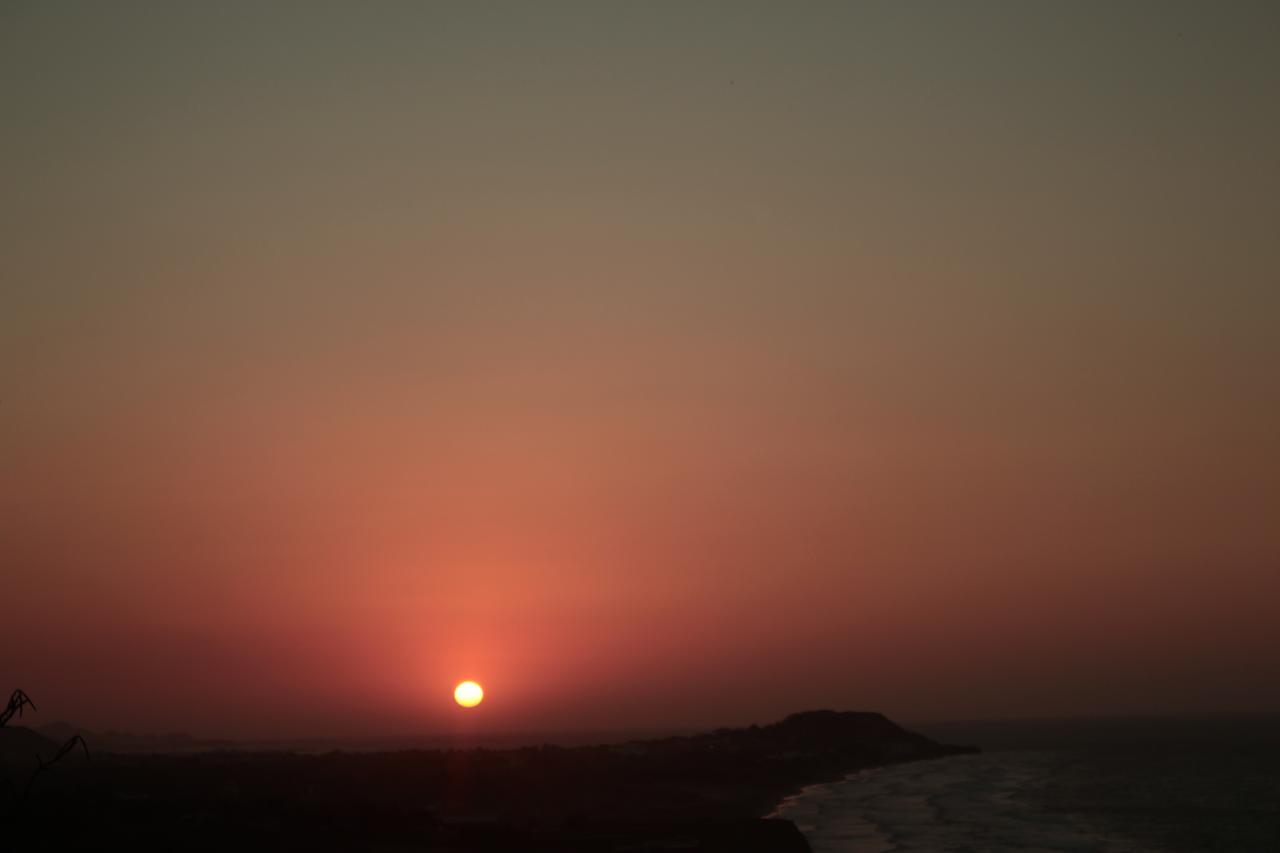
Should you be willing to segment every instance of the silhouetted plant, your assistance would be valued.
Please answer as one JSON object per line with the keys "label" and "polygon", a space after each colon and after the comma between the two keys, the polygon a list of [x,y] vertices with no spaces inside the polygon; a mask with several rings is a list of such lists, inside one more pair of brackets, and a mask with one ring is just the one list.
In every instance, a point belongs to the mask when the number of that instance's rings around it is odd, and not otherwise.
{"label": "silhouetted plant", "polygon": [[21,717],[23,712],[24,707],[29,706],[36,711],[35,703],[20,689],[15,689],[11,695],[3,712],[0,712],[0,727],[5,726],[14,715]]}
{"label": "silhouetted plant", "polygon": [[73,751],[77,743],[83,750],[87,761],[90,757],[87,745],[81,735],[77,734],[68,739],[53,757],[47,762],[37,754],[38,766],[29,777],[23,795],[24,799],[29,796],[31,789],[39,775],[60,761],[68,754]]}
{"label": "silhouetted plant", "polygon": [[[22,797],[24,801],[29,795],[36,780],[40,775],[73,751],[77,744],[81,747],[88,761],[90,757],[88,747],[81,735],[77,734],[67,740],[49,761],[45,761],[42,756],[36,754],[37,766],[28,778]],[[15,689],[11,695],[3,712],[0,712],[0,727],[4,727],[15,715],[21,717],[26,706],[36,711],[36,705],[22,689]]]}

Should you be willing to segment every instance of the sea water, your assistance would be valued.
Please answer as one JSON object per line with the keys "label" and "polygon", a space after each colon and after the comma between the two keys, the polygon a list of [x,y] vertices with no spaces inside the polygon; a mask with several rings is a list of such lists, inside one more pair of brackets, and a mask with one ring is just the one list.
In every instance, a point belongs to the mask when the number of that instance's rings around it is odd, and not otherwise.
{"label": "sea water", "polygon": [[983,753],[864,770],[836,783],[811,786],[780,804],[777,814],[796,822],[816,853],[882,853],[1089,851],[1095,853],[1222,851],[1280,853],[1280,720],[1255,719],[1225,723],[1101,722],[1024,725],[1012,735],[993,726],[986,734],[995,743]]}

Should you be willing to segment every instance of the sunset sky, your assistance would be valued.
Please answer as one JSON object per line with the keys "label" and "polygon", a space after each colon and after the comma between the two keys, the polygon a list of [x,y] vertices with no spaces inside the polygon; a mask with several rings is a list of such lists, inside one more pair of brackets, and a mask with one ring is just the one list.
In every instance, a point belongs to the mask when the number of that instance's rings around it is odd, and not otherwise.
{"label": "sunset sky", "polygon": [[[685,727],[762,723],[808,707],[875,709],[905,720],[1069,714],[1280,710],[1280,4],[1262,3],[8,3],[0,6],[0,692],[23,687],[41,707],[37,722],[230,736]],[[472,712],[453,706],[452,685],[467,677],[483,683],[487,701]]]}

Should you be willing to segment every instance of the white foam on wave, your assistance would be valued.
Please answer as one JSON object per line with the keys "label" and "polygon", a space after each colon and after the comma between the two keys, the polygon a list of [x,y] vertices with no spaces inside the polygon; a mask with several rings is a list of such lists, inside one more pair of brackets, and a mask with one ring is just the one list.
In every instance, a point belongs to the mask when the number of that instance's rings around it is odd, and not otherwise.
{"label": "white foam on wave", "polygon": [[998,753],[989,755],[968,755],[892,766],[851,775],[842,782],[812,786],[783,801],[774,814],[794,821],[816,853],[937,853],[941,851],[978,851],[996,853],[1136,853],[1153,849],[1110,835],[1075,815],[1041,810],[1030,794],[1053,775],[1055,763],[1044,753]]}

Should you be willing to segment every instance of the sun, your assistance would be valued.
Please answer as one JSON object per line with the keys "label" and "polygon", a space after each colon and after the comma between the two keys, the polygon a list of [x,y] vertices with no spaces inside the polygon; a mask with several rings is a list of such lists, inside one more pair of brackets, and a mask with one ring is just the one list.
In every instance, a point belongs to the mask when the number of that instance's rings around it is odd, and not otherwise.
{"label": "sun", "polygon": [[484,697],[483,688],[478,683],[468,680],[458,684],[454,691],[454,698],[457,704],[465,708],[472,708],[480,704]]}

